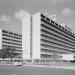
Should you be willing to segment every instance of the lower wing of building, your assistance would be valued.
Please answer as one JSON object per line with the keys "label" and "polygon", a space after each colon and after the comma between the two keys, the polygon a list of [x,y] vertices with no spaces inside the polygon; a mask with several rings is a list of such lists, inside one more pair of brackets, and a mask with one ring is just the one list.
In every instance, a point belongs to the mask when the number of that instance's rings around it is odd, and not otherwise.
{"label": "lower wing of building", "polygon": [[0,49],[4,49],[5,48],[10,47],[15,49],[14,53],[15,53],[19,54],[15,57],[22,57],[22,35],[17,33],[11,32],[6,30],[0,29]]}

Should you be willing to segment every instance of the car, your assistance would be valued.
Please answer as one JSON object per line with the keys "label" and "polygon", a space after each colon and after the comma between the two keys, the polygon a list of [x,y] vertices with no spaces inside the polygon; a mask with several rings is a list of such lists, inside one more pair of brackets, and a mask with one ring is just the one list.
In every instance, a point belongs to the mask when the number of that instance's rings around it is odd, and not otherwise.
{"label": "car", "polygon": [[14,62],[13,65],[20,66],[22,66],[22,63],[20,62]]}

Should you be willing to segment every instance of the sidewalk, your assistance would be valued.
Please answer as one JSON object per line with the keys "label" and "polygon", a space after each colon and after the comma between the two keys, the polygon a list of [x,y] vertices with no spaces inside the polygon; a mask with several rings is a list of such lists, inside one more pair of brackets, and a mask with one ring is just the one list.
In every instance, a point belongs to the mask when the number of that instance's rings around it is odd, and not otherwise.
{"label": "sidewalk", "polygon": [[53,65],[55,66],[51,65],[53,66],[49,65],[51,66],[43,65],[34,65],[30,64],[26,64],[22,66],[29,66],[34,67],[38,67],[51,68],[57,68],[66,69],[70,69],[75,70],[75,66],[59,66]]}
{"label": "sidewalk", "polygon": [[[69,65],[70,64],[66,65],[68,64],[63,65],[65,64],[59,65],[43,65],[31,64],[25,64],[21,66],[27,66],[34,67],[38,67],[51,68],[57,68],[66,69],[70,69],[75,70],[75,64]],[[0,65],[12,65],[14,64],[10,64],[0,63]]]}

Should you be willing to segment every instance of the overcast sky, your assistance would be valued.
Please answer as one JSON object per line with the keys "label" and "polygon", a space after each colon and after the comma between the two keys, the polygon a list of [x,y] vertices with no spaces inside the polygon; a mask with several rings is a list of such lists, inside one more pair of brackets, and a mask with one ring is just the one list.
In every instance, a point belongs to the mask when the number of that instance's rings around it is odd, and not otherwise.
{"label": "overcast sky", "polygon": [[45,11],[48,12],[48,13],[50,16],[55,14],[57,18],[57,22],[61,23],[59,24],[63,23],[67,23],[65,24],[70,25],[70,26],[73,30],[75,34],[75,0],[0,0],[0,24],[2,24],[1,27],[5,29],[7,29],[13,31],[13,30],[17,32],[20,32],[20,34],[22,29],[21,25],[22,27],[21,22],[17,17],[16,19],[16,15],[20,13],[20,12],[24,12],[27,11],[31,14],[33,14],[40,11],[43,12]]}

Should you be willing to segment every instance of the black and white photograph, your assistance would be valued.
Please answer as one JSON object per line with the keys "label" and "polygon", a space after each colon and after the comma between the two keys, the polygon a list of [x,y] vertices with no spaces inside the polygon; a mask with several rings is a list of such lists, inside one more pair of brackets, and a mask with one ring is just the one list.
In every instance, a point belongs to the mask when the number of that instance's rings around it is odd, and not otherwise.
{"label": "black and white photograph", "polygon": [[75,0],[0,0],[0,75],[75,75]]}

